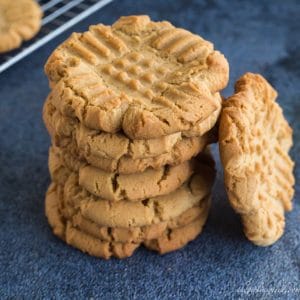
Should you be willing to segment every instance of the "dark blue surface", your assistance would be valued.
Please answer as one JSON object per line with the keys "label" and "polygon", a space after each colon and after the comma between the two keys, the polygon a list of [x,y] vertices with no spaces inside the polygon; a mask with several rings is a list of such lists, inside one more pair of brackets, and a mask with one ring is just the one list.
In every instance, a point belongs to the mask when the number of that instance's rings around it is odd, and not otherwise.
{"label": "dark blue surface", "polygon": [[41,113],[43,102],[49,90],[47,81],[43,71],[44,62],[53,49],[74,30],[83,31],[90,24],[101,22],[110,24],[121,15],[134,14],[149,14],[156,20],[167,19],[176,25],[184,27],[214,42],[216,47],[225,54],[231,64],[231,77],[230,86],[225,92],[225,96],[232,92],[233,82],[246,71],[262,73],[279,91],[279,101],[294,131],[295,144],[292,151],[293,158],[299,163],[300,115],[300,1],[127,1],[120,0],[109,5],[15,66],[0,75],[0,299],[16,296],[27,298],[56,298],[147,299],[222,299],[227,298],[300,299],[300,240],[299,167],[295,170],[297,185],[293,212],[287,215],[286,232],[280,241],[271,247],[259,248],[252,245],[243,236],[240,221],[228,205],[220,174],[216,184],[212,211],[203,234],[182,250],[162,257],[141,248],[130,259],[105,261],[90,257],[68,246],[53,236],[44,215],[44,194],[50,181],[47,168],[47,152],[50,141],[42,122]]}

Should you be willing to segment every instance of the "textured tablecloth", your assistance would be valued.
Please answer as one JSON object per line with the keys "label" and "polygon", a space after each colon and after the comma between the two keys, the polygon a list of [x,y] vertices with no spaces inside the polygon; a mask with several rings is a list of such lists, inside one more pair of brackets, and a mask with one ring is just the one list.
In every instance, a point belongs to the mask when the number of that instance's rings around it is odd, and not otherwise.
{"label": "textured tablecloth", "polygon": [[17,297],[29,299],[38,298],[51,298],[140,299],[222,299],[227,298],[300,299],[300,234],[299,167],[295,171],[297,184],[293,212],[288,214],[285,235],[274,245],[267,248],[259,248],[248,242],[243,235],[240,221],[228,204],[220,169],[214,192],[213,207],[203,234],[180,251],[162,256],[141,248],[129,259],[105,261],[88,256],[62,242],[52,234],[44,214],[44,195],[50,180],[47,167],[47,158],[50,141],[41,119],[42,106],[49,89],[42,67],[53,49],[73,31],[84,31],[88,25],[100,22],[110,24],[121,15],[136,14],[148,14],[156,20],[167,19],[176,25],[184,27],[214,42],[217,49],[221,50],[229,60],[231,68],[231,81],[224,94],[229,95],[237,78],[247,71],[262,73],[279,91],[279,101],[287,118],[294,129],[294,145],[291,156],[299,163],[300,113],[300,1],[164,1],[124,1],[118,0],[104,8],[0,75],[0,298]]}

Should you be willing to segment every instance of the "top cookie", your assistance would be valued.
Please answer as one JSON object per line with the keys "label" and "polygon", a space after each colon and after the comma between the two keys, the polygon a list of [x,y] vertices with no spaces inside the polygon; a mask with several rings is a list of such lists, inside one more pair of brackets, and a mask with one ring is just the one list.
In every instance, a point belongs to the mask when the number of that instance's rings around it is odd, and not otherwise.
{"label": "top cookie", "polygon": [[99,25],[91,26],[87,32],[81,34],[75,33],[55,50],[49,58],[45,67],[45,71],[49,78],[50,84],[53,89],[54,103],[59,103],[61,112],[77,118],[88,127],[112,133],[123,130],[128,137],[135,139],[144,139],[155,138],[177,132],[190,132],[194,135],[201,135],[214,126],[215,121],[209,120],[213,113],[220,110],[220,101],[213,96],[227,85],[229,69],[227,61],[223,55],[213,49],[213,45],[200,37],[180,28],[176,28],[168,22],[152,22],[148,16],[129,16],[122,17],[111,26]]}
{"label": "top cookie", "polygon": [[16,1],[4,0],[0,0],[0,53],[12,50],[19,47],[23,40],[28,40],[34,36],[39,30],[42,16],[42,12],[39,6],[35,1],[31,0],[20,0]]}
{"label": "top cookie", "polygon": [[229,199],[234,209],[241,214],[246,236],[255,244],[265,246],[272,244],[282,235],[284,228],[284,211],[292,209],[292,199],[294,192],[293,162],[287,153],[292,145],[292,130],[283,116],[282,110],[275,100],[278,94],[261,75],[247,73],[238,80],[235,87],[235,94],[225,101],[220,121],[219,136],[220,153],[224,169],[226,186]]}

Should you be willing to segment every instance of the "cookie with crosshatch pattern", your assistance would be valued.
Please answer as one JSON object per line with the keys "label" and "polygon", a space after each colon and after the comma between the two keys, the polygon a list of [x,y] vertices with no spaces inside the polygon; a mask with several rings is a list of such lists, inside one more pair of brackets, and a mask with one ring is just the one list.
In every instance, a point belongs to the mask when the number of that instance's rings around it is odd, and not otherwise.
{"label": "cookie with crosshatch pattern", "polygon": [[237,82],[235,86],[235,94],[225,101],[221,115],[219,131],[219,142],[221,159],[224,167],[225,183],[229,199],[232,206],[241,216],[247,238],[254,243],[261,246],[269,246],[278,240],[284,232],[285,220],[284,212],[292,210],[293,187],[294,183],[293,168],[294,164],[288,153],[292,145],[292,130],[283,116],[282,109],[276,101],[277,93],[261,75],[246,73]]}
{"label": "cookie with crosshatch pattern", "polygon": [[213,96],[227,85],[229,73],[229,67],[226,59],[220,52],[213,50],[213,44],[181,28],[177,28],[168,22],[152,22],[148,16],[128,16],[119,18],[111,27],[101,24],[90,26],[89,31],[82,33],[74,33],[53,52],[45,66],[45,71],[48,76],[53,95],[53,103],[63,114],[76,118],[87,127],[113,133],[123,130],[127,136],[133,139],[144,139],[155,138],[182,131],[185,135],[201,135],[214,126],[216,118],[211,119],[216,111],[220,112],[221,102]]}
{"label": "cookie with crosshatch pattern", "polygon": [[40,7],[35,1],[31,0],[20,0],[16,1],[4,0],[0,0],[0,53],[6,52],[20,47],[22,42],[31,39],[39,31],[41,24],[42,12]]}

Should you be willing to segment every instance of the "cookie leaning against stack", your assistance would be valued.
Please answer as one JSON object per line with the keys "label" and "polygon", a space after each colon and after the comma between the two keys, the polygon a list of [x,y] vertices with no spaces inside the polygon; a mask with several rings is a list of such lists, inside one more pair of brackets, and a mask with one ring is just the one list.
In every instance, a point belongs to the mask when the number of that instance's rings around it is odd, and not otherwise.
{"label": "cookie leaning against stack", "polygon": [[113,256],[121,258],[129,256],[141,244],[160,253],[164,253],[181,248],[200,233],[207,217],[210,203],[210,193],[214,178],[214,169],[211,156],[204,148],[215,139],[213,130],[221,109],[221,99],[219,91],[227,85],[229,69],[227,61],[222,54],[214,50],[212,44],[185,30],[176,28],[168,22],[152,22],[148,16],[130,16],[121,18],[111,26],[99,25],[91,26],[87,32],[80,34],[75,33],[55,50],[46,63],[45,70],[50,82],[51,91],[44,105],[43,118],[53,143],[49,153],[49,165],[52,181],[46,196],[46,214],[55,234],[71,245],[89,254],[105,258]]}
{"label": "cookie leaning against stack", "polygon": [[283,115],[281,107],[276,102],[277,93],[274,89],[260,74],[245,73],[237,82],[235,86],[235,94],[225,101],[220,120],[219,137],[220,154],[224,169],[225,183],[229,199],[232,206],[241,216],[247,238],[255,244],[261,246],[269,246],[278,240],[284,232],[285,220],[284,212],[292,210],[292,200],[294,193],[293,186],[295,182],[293,171],[294,164],[288,153],[292,145],[292,130]]}

